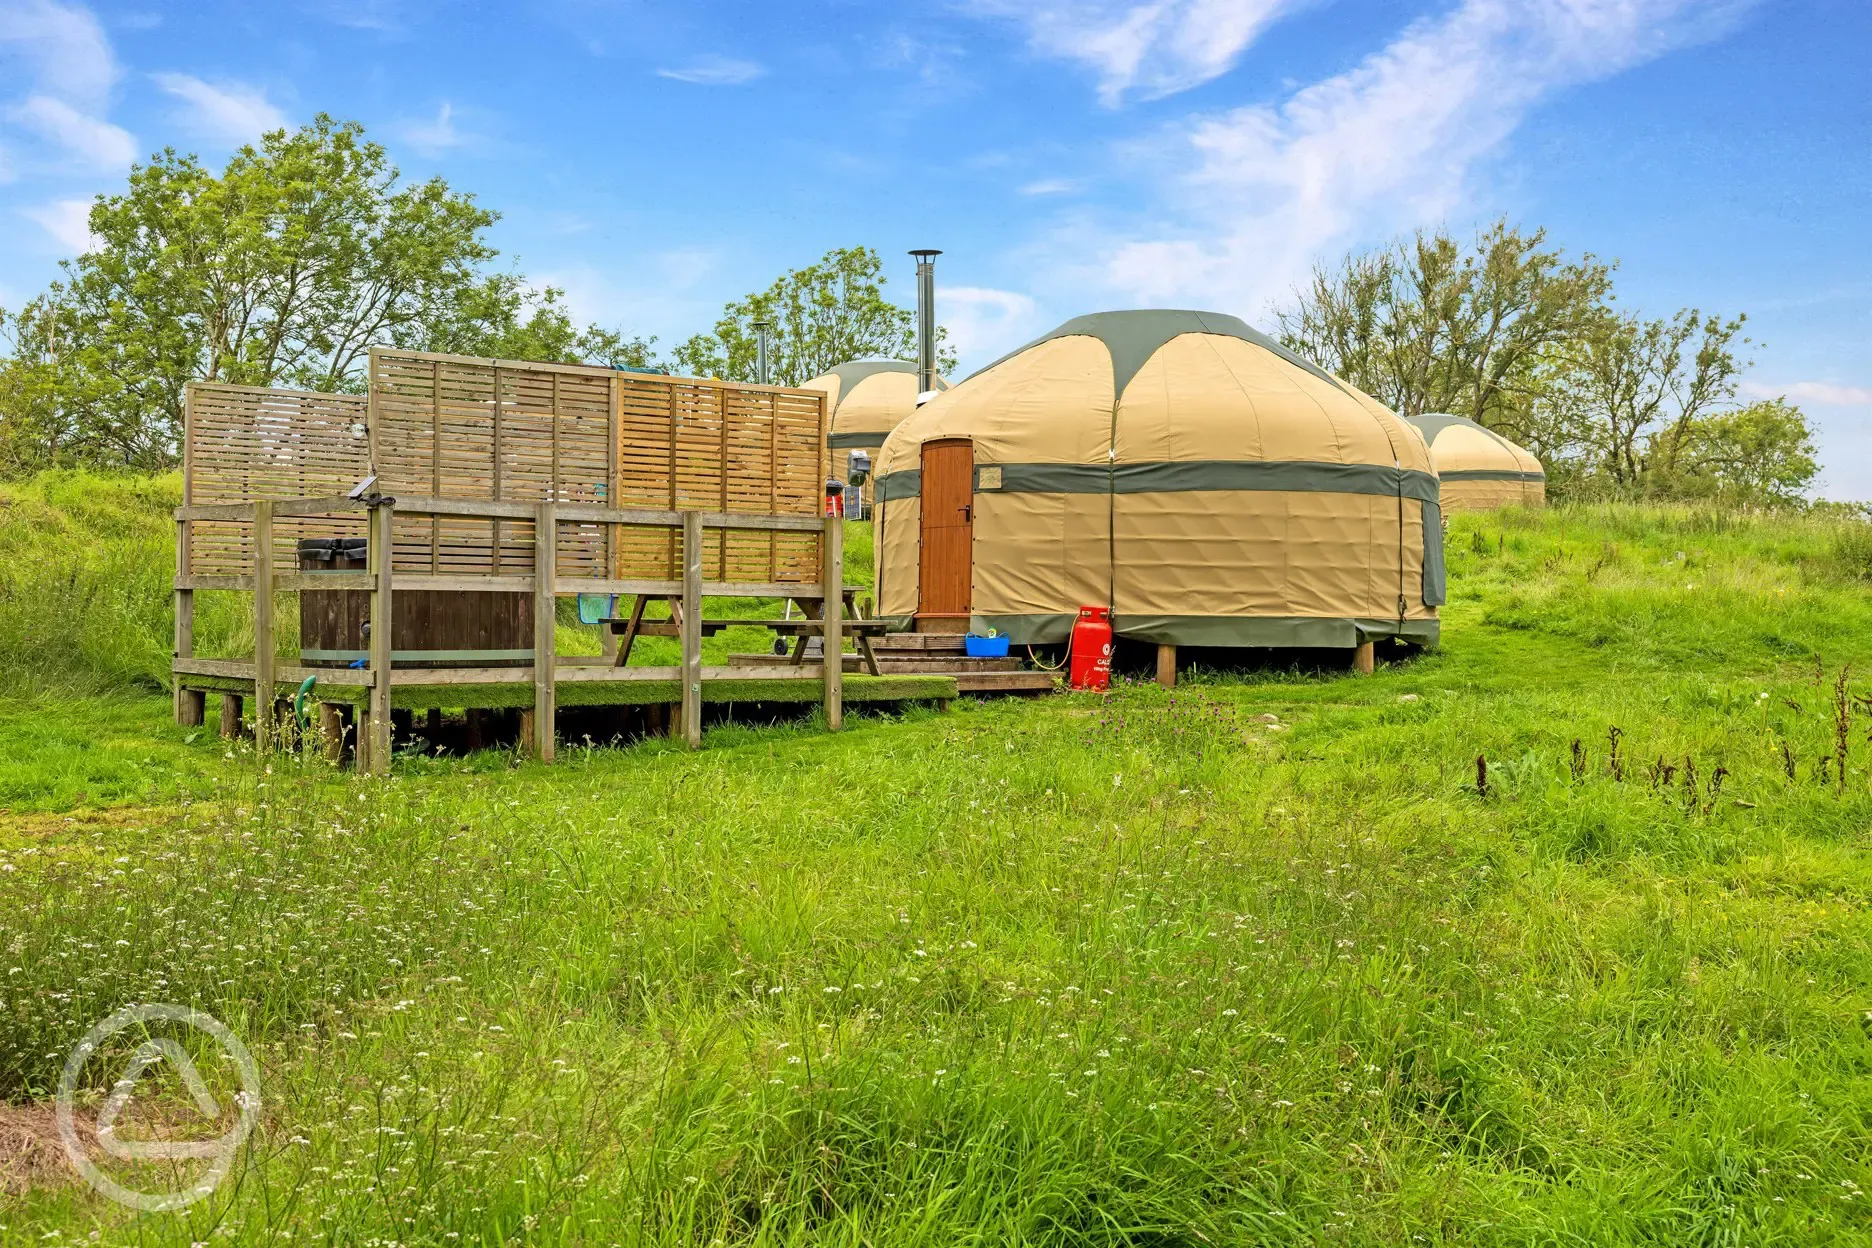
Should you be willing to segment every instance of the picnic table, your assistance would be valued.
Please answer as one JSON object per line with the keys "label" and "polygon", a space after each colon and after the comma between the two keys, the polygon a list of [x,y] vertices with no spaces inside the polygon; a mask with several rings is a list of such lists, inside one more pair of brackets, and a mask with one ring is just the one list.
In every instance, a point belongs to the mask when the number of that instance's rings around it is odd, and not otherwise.
{"label": "picnic table", "polygon": [[[620,638],[614,665],[621,667],[626,665],[636,638],[643,636],[679,637],[683,626],[680,595],[637,594],[627,617],[606,617],[602,622]],[[809,637],[824,634],[822,599],[800,595],[789,600],[799,605],[802,617],[775,619],[704,619],[698,622],[700,634],[707,638],[731,627],[756,627],[770,629],[782,638],[795,638],[789,659],[791,665],[803,664]],[[841,631],[852,636],[871,676],[881,674],[870,640],[885,633],[887,625],[883,620],[858,618],[855,607],[856,587],[846,587],[842,594],[844,610],[840,624]],[[646,607],[655,600],[667,604],[668,614],[665,618],[646,618]]]}

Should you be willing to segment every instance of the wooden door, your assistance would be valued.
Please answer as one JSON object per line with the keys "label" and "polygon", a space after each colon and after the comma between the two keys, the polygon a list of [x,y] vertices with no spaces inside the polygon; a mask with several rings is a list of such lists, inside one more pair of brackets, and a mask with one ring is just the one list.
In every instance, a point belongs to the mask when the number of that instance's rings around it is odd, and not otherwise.
{"label": "wooden door", "polygon": [[971,605],[973,470],[972,442],[964,438],[926,442],[921,449],[921,518],[919,619],[933,623],[943,620],[967,621]]}

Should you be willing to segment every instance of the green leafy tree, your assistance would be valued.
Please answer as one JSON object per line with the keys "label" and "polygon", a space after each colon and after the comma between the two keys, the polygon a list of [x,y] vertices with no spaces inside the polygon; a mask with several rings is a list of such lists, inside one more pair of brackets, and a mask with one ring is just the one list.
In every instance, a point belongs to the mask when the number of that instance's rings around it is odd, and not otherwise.
{"label": "green leafy tree", "polygon": [[1690,434],[1698,421],[1726,408],[1734,399],[1740,374],[1748,367],[1734,352],[1749,341],[1740,336],[1746,317],[1726,319],[1688,308],[1669,318],[1651,319],[1601,306],[1555,356],[1543,401],[1550,406],[1554,423],[1580,444],[1590,462],[1623,492],[1645,492],[1648,476],[1661,482],[1686,471]]}
{"label": "green leafy tree", "polygon": [[1492,224],[1467,248],[1444,231],[1422,232],[1377,251],[1350,255],[1336,267],[1320,266],[1294,304],[1277,312],[1282,342],[1407,415],[1442,411],[1467,416],[1512,436],[1529,437],[1543,360],[1574,334],[1611,290],[1610,267],[1589,255],[1574,263],[1546,244],[1545,230],[1525,232],[1503,220]]}
{"label": "green leafy tree", "polygon": [[517,274],[491,274],[464,289],[431,316],[392,335],[396,345],[410,349],[483,357],[570,363],[588,363],[612,368],[644,370],[655,368],[654,339],[626,338],[622,333],[590,325],[580,330],[564,305],[564,291],[550,286],[535,291]]}
{"label": "green leafy tree", "polygon": [[1819,473],[1816,444],[1805,414],[1781,397],[1693,419],[1681,432],[1675,456],[1669,463],[1654,470],[1654,494],[1682,497],[1708,496],[1742,503],[1785,505],[1801,503]]}
{"label": "green leafy tree", "polygon": [[364,138],[362,127],[320,115],[298,131],[277,130],[236,152],[220,175],[170,148],[132,170],[125,193],[98,197],[88,217],[94,248],[64,265],[65,277],[12,318],[0,370],[0,443],[8,465],[84,463],[154,469],[174,462],[186,385],[191,380],[349,392],[363,388],[371,345],[394,344],[523,358],[648,361],[648,344],[606,330],[575,330],[557,291],[532,292],[520,277],[484,271],[496,253],[483,236],[498,216],[438,178],[405,184],[381,146]]}
{"label": "green leafy tree", "polygon": [[[769,288],[726,305],[712,332],[693,336],[672,352],[678,369],[688,375],[747,381],[757,380],[758,333],[753,323],[764,319],[772,322],[768,373],[775,384],[798,385],[842,363],[861,358],[916,359],[915,311],[891,303],[882,292],[886,281],[879,256],[872,248],[831,249],[818,263],[782,274]],[[938,368],[952,371],[957,361],[947,345],[947,332],[938,327]]]}

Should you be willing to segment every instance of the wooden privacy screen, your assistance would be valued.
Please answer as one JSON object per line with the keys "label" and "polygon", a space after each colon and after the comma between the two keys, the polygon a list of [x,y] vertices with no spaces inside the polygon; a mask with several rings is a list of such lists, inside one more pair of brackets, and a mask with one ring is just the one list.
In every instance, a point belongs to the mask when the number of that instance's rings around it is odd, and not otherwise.
{"label": "wooden privacy screen", "polygon": [[[197,382],[187,386],[185,402],[184,504],[247,502],[262,499],[319,497],[345,493],[371,472],[367,429],[368,403],[365,397]],[[251,524],[191,522],[187,570],[200,575],[240,575],[252,572]],[[274,564],[291,567],[298,537],[364,537],[362,517],[335,519],[282,517],[273,525]]]}
{"label": "wooden privacy screen", "polygon": [[[374,470],[380,493],[513,502],[556,501],[633,508],[817,516],[822,508],[821,461],[826,414],[822,392],[620,372],[601,368],[460,357],[379,349],[371,351],[369,399],[191,385],[185,476],[190,504],[341,493]],[[396,523],[394,550],[398,569],[482,574],[532,571],[532,524],[516,520],[409,518]],[[680,578],[672,530],[561,524],[556,551],[559,577]],[[819,580],[819,534],[710,530],[703,574],[710,580],[809,583]],[[238,571],[243,526],[197,524],[192,546],[197,574]],[[244,471],[239,458],[276,458],[283,439],[304,462],[301,477]],[[341,524],[320,520],[288,525],[280,520],[280,553],[300,534],[351,535]],[[369,437],[340,442],[317,421],[336,411],[368,427]],[[210,453],[223,442],[233,448],[212,485],[192,473],[199,451]],[[268,400],[283,413],[265,417],[291,432],[256,436]]]}

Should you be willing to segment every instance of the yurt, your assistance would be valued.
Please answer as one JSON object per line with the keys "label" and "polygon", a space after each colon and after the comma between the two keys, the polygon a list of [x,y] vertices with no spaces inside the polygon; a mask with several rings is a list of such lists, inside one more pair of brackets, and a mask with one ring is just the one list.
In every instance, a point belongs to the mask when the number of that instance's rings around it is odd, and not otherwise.
{"label": "yurt", "polygon": [[1472,420],[1460,416],[1438,413],[1409,418],[1430,448],[1431,459],[1442,484],[1441,500],[1447,511],[1491,509],[1509,505],[1544,506],[1545,480],[1543,465],[1532,453]]}
{"label": "yurt", "polygon": [[927,631],[1001,632],[1019,644],[1063,641],[1082,606],[1108,606],[1117,635],[1161,644],[1224,647],[1353,647],[1384,636],[1433,644],[1445,588],[1437,484],[1422,437],[1381,404],[1228,315],[1151,309],[1079,316],[968,378],[903,420],[878,456],[877,609],[897,627]]}
{"label": "yurt", "polygon": [[[847,362],[803,384],[804,388],[824,390],[829,414],[827,476],[844,479],[848,451],[859,448],[875,454],[892,430],[917,409],[917,365],[889,358]],[[934,389],[945,390],[948,383],[937,376]]]}

